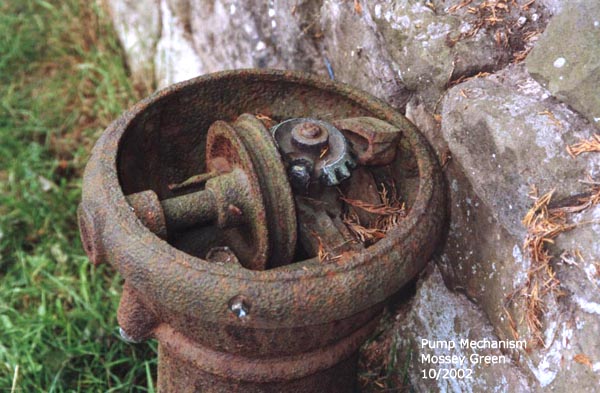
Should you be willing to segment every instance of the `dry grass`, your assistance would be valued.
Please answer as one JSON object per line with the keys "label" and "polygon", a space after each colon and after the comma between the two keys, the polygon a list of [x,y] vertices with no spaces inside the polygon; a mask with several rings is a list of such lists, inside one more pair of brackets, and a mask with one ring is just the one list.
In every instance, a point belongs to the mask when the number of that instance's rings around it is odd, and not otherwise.
{"label": "dry grass", "polygon": [[[346,213],[343,217],[343,221],[356,239],[366,245],[370,245],[385,237],[386,232],[397,226],[406,215],[406,210],[405,206],[399,199],[395,186],[391,187],[391,193],[383,183],[379,192],[381,203],[377,204],[368,203],[364,201],[342,197],[340,199],[345,202],[348,208]],[[355,209],[359,209],[377,216],[375,222],[368,226],[362,224]]]}

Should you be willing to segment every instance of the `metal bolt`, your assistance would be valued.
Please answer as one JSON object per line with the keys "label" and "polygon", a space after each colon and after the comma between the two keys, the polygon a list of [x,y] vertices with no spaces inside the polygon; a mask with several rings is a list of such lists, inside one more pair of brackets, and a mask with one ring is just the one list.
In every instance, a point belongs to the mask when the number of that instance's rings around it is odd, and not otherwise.
{"label": "metal bolt", "polygon": [[244,301],[243,297],[239,296],[235,296],[237,297],[232,298],[229,303],[229,308],[237,317],[241,319],[247,317],[249,313],[250,309],[249,305]]}
{"label": "metal bolt", "polygon": [[291,118],[273,127],[271,132],[282,152],[284,157],[289,162],[288,176],[296,191],[306,191],[308,183],[305,173],[306,169],[297,166],[298,161],[303,160],[311,162],[309,173],[312,180],[320,179],[325,186],[334,186],[350,176],[350,170],[356,166],[351,153],[349,144],[344,134],[330,123],[321,120],[309,118]]}
{"label": "metal bolt", "polygon": [[328,144],[329,135],[327,130],[317,123],[308,121],[306,121],[298,124],[291,129],[292,142],[301,149],[311,151],[318,152]]}
{"label": "metal bolt", "polygon": [[305,191],[307,190],[311,180],[312,164],[307,161],[300,161],[292,164],[288,170],[288,175],[292,186],[295,190],[300,191]]}
{"label": "metal bolt", "polygon": [[315,138],[321,135],[322,131],[321,127],[318,125],[314,123],[310,123],[306,122],[308,123],[303,123],[297,126],[298,128],[298,132],[303,136],[306,138]]}
{"label": "metal bolt", "polygon": [[210,262],[214,262],[229,265],[241,265],[237,257],[229,247],[225,246],[223,247],[212,247],[207,253],[205,259]]}

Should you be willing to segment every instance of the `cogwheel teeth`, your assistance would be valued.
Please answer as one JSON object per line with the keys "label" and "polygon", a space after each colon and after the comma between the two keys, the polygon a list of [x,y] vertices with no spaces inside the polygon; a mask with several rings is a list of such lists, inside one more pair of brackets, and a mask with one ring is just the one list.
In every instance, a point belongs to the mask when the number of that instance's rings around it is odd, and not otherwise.
{"label": "cogwheel teeth", "polygon": [[320,176],[321,180],[325,185],[330,186],[334,186],[340,184],[344,180],[351,176],[351,170],[356,167],[356,163],[350,154],[346,153],[338,160],[334,163],[330,163],[323,167],[322,167]]}

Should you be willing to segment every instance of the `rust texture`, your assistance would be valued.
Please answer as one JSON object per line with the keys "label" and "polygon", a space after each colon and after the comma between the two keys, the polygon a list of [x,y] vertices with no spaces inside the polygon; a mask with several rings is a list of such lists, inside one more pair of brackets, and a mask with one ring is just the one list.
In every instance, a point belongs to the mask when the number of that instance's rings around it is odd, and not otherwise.
{"label": "rust texture", "polygon": [[[297,72],[266,70],[244,70],[215,73],[171,86],[136,104],[105,130],[94,148],[84,175],[82,201],[78,211],[81,235],[85,249],[93,263],[110,262],[126,280],[118,317],[124,336],[132,342],[153,338],[159,340],[159,390],[163,392],[351,392],[355,387],[357,350],[375,328],[386,300],[423,269],[437,245],[445,224],[445,198],[440,168],[425,138],[406,118],[384,103],[349,86]],[[348,139],[366,152],[357,179],[343,181],[340,188],[360,197],[360,187],[365,187],[368,200],[377,201],[379,184],[398,184],[399,194],[407,208],[406,215],[379,240],[368,246],[352,240],[340,217],[346,208],[336,189],[309,182],[306,195],[293,195],[288,179],[289,171],[266,127],[294,118],[310,118],[338,125]],[[373,122],[363,123],[354,141],[347,134],[357,129],[356,124],[343,124],[343,120],[366,118],[387,123],[388,135],[370,132]],[[296,131],[304,138],[320,138],[323,132],[307,126]],[[383,155],[386,162],[372,161]]]}
{"label": "rust texture", "polygon": [[398,128],[378,119],[370,117],[361,117],[357,118],[341,119],[335,121],[334,125],[342,131],[350,141],[358,157],[358,162],[363,165],[384,165],[389,164],[394,160],[396,152],[395,148],[401,135]]}

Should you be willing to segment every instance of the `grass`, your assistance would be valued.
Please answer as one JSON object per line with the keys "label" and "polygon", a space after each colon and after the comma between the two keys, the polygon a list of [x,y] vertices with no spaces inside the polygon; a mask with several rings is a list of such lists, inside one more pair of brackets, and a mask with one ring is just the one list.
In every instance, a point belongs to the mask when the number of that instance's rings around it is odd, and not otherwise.
{"label": "grass", "polygon": [[108,266],[92,267],[82,250],[76,223],[76,208],[80,198],[81,175],[91,147],[106,125],[146,92],[135,92],[131,85],[121,52],[105,14],[95,3],[81,0],[6,0],[0,3],[0,283],[0,392],[68,392],[153,391],[152,375],[156,372],[155,345],[132,346],[118,339],[116,315],[121,285],[120,277]]}

